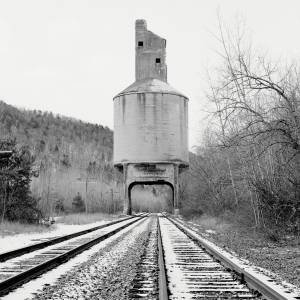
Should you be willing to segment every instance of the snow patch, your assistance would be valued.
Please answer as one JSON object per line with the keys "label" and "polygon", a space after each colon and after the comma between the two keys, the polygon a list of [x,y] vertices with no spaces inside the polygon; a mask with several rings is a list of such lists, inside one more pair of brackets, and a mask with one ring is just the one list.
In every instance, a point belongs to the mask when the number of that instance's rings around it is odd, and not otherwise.
{"label": "snow patch", "polygon": [[[105,247],[109,246],[110,243],[118,238],[125,233],[131,231],[138,223],[143,221],[143,219],[135,223],[117,233],[112,236],[80,254],[71,259],[65,263],[33,280],[23,285],[2,298],[0,299],[4,300],[27,299],[31,299],[35,297],[35,295],[41,293],[44,286],[54,285],[59,279],[62,276],[74,268],[87,261],[95,254]],[[142,226],[135,228],[135,232],[140,232],[141,230],[145,230],[145,228],[149,222],[145,222]],[[116,224],[109,227],[101,230],[103,231],[110,231],[120,226],[120,224]],[[108,265],[116,263],[114,260],[109,260]],[[127,241],[125,241],[127,248],[131,244]],[[124,244],[121,250],[125,252]],[[76,292],[74,297],[78,298],[77,297]],[[133,220],[128,220],[129,223]],[[135,241],[133,239],[131,242]],[[73,290],[74,292],[74,285]]]}
{"label": "snow patch", "polygon": [[69,234],[83,230],[102,225],[111,221],[99,221],[93,223],[81,225],[77,225],[57,224],[52,225],[52,230],[46,233],[34,233],[18,234],[11,236],[6,236],[0,237],[0,253],[2,253],[23,247],[27,246],[58,237],[64,235]]}
{"label": "snow patch", "polygon": [[237,257],[228,252],[212,243],[201,236],[193,230],[189,228],[181,221],[177,221],[173,219],[174,223],[178,224],[182,228],[201,243],[204,247],[209,248],[218,253],[235,264],[241,273],[247,274],[251,277],[257,278],[267,286],[274,290],[279,294],[285,299],[289,299],[293,300],[295,299],[299,299],[300,295],[300,291],[297,287],[289,283],[280,280],[277,275],[265,269],[252,265],[248,260]]}

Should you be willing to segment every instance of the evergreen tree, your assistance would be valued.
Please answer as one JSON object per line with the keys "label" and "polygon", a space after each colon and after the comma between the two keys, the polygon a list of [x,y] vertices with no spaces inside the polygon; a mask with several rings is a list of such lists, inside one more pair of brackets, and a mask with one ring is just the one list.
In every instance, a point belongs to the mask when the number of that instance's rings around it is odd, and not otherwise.
{"label": "evergreen tree", "polygon": [[76,196],[74,197],[72,202],[73,210],[77,212],[83,212],[85,209],[85,205],[83,200],[82,197],[79,192],[78,192]]}
{"label": "evergreen tree", "polygon": [[17,148],[15,140],[7,140],[5,141],[0,141],[0,151],[8,150],[12,151],[11,156],[0,160],[0,212],[2,221],[5,219],[11,221],[29,222],[30,223],[37,222],[41,216],[41,214],[37,207],[37,200],[32,197],[30,191],[30,184],[32,173],[32,166],[34,159],[30,152],[28,147],[24,146]]}

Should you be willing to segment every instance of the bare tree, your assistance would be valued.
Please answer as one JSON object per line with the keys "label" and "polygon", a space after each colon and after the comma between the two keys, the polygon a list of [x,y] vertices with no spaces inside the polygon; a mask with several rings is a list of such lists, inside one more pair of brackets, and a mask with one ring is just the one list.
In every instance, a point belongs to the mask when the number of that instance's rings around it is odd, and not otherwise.
{"label": "bare tree", "polygon": [[277,225],[287,221],[294,224],[299,216],[300,174],[300,102],[299,67],[294,63],[286,67],[270,62],[267,57],[256,54],[246,42],[241,28],[237,28],[238,33],[234,35],[224,26],[219,17],[219,40],[222,47],[221,55],[222,65],[218,70],[216,78],[210,78],[210,89],[209,98],[215,107],[214,117],[218,121],[219,127],[216,132],[219,136],[219,144],[223,149],[227,162],[233,190],[237,203],[237,187],[228,153],[228,149],[234,150],[242,166],[242,171],[239,176],[249,184],[251,201],[256,222],[262,225],[271,220]]}

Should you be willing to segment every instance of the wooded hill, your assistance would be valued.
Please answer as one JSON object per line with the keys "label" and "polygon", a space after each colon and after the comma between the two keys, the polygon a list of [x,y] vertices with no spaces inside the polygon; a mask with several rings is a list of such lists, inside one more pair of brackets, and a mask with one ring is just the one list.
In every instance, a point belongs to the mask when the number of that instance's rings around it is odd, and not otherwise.
{"label": "wooded hill", "polygon": [[85,202],[86,210],[103,210],[107,211],[119,209],[119,189],[111,163],[112,157],[113,133],[109,128],[96,124],[86,123],[75,119],[52,114],[54,113],[19,109],[0,100],[0,125],[1,139],[16,139],[17,146],[28,145],[35,158],[34,167],[39,173],[38,177],[33,178],[31,186],[33,196],[39,198],[42,211],[46,214],[50,214],[54,210],[72,210],[72,199],[79,194]]}
{"label": "wooded hill", "polygon": [[102,160],[108,160],[111,158],[113,141],[113,133],[109,128],[96,124],[86,123],[76,119],[52,114],[54,113],[34,110],[29,110],[19,109],[0,100],[0,128],[2,138],[10,137],[14,137],[21,143],[25,143],[33,147],[35,151],[39,152],[47,147],[51,152],[56,151],[65,146],[65,144],[78,146],[83,144],[92,145],[97,147],[97,152]]}

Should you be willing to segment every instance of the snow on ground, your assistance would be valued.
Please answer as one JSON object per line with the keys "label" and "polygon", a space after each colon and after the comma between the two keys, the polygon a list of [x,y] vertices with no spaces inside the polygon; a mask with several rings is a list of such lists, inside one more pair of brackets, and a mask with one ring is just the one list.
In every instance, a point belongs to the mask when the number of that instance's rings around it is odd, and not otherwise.
{"label": "snow on ground", "polygon": [[180,299],[191,299],[192,295],[189,292],[189,287],[186,283],[185,279],[184,274],[178,266],[178,264],[176,256],[172,242],[169,232],[170,227],[168,227],[169,221],[163,218],[159,218],[163,247],[165,255],[165,262],[167,274],[169,285],[168,287],[174,297],[176,296],[183,298]]}
{"label": "snow on ground", "polygon": [[209,230],[205,230],[205,232],[212,234],[216,234],[216,231],[208,229]]}
{"label": "snow on ground", "polygon": [[[79,242],[83,239],[93,238],[91,239],[93,239],[99,236],[99,234],[101,235],[114,229],[119,227],[121,223],[119,223],[88,233],[83,236],[79,236],[72,239],[61,242],[58,244],[56,244],[31,252],[15,258],[9,259],[8,261],[0,263],[0,269],[12,269],[18,266],[22,265],[22,262],[30,260],[41,255],[45,252],[48,252],[55,251],[55,249],[60,248],[68,247],[71,245],[75,245],[76,243],[80,244],[83,242]],[[132,222],[132,220],[125,220],[122,224],[126,224]]]}
{"label": "snow on ground", "polygon": [[0,237],[0,253],[2,253],[26,246],[34,244],[39,242],[48,240],[53,238],[83,230],[98,226],[112,221],[100,221],[92,223],[81,225],[69,225],[61,223],[51,225],[51,230],[45,234],[45,232],[41,233],[34,233],[18,234],[10,236],[6,236]]}
{"label": "snow on ground", "polygon": [[[135,223],[124,229],[112,236],[71,259],[65,263],[51,270],[37,278],[23,285],[2,298],[3,300],[28,299],[34,298],[38,294],[42,293],[43,287],[57,284],[60,278],[68,272],[86,262],[97,253],[106,248],[110,249],[109,246],[115,241],[128,233],[134,229],[134,234],[131,240],[125,239],[122,244],[117,246],[118,250],[124,252],[136,239],[136,234],[145,230],[148,225],[149,221],[145,222],[144,219]],[[106,264],[102,261],[99,265],[105,269],[117,263],[116,257],[112,255]],[[71,293],[81,286],[77,284],[71,283],[69,289]],[[40,296],[44,299],[66,299],[61,297],[57,298],[51,298]],[[111,226],[110,230],[117,228],[119,224]],[[76,274],[80,276],[82,269]],[[81,298],[76,296],[76,299],[85,299]],[[141,224],[143,226],[137,226],[137,224]],[[85,282],[88,286],[89,281]]]}
{"label": "snow on ground", "polygon": [[274,290],[279,294],[285,299],[299,299],[300,295],[300,290],[295,286],[291,284],[281,280],[277,275],[270,271],[260,267],[257,267],[247,260],[243,258],[239,258],[236,253],[227,251],[223,249],[206,239],[199,235],[197,228],[193,227],[187,227],[184,221],[176,221],[173,219],[175,223],[180,224],[185,230],[187,232],[197,240],[206,248],[211,249],[217,252],[222,256],[236,265],[240,272],[250,277],[256,277],[261,281],[267,286]]}

